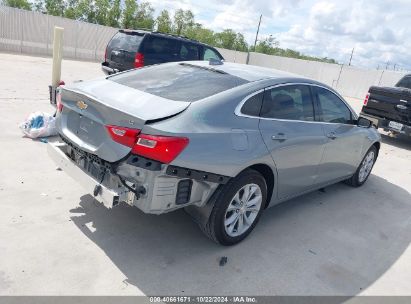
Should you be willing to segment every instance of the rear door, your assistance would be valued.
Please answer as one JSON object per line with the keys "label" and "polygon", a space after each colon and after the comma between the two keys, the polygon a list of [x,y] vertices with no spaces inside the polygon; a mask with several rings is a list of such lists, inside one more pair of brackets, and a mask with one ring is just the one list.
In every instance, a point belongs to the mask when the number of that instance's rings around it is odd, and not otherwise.
{"label": "rear door", "polygon": [[364,129],[357,126],[354,115],[343,100],[331,91],[325,88],[319,87],[313,87],[317,103],[317,116],[322,122],[323,130],[326,140],[323,157],[320,166],[319,176],[318,180],[320,184],[331,182],[340,178],[352,175],[355,171],[360,161],[362,148],[365,138]]}
{"label": "rear door", "polygon": [[159,64],[167,62],[171,62],[180,61],[181,40],[154,35],[148,35],[144,42],[142,49],[142,52],[144,56],[144,64],[147,65]]}
{"label": "rear door", "polygon": [[124,70],[133,69],[134,67],[135,56],[139,49],[140,45],[144,38],[144,34],[131,31],[125,31],[121,30],[112,38],[107,47],[106,54],[106,60],[111,68],[117,69],[122,71]]}
{"label": "rear door", "polygon": [[280,199],[295,195],[308,190],[316,184],[317,180],[318,169],[323,151],[324,137],[322,126],[320,122],[315,121],[313,102],[310,86],[306,85],[283,85],[270,88],[265,90],[259,127],[264,141],[271,154],[277,168],[278,178],[278,196]]}
{"label": "rear door", "polygon": [[199,60],[200,58],[200,49],[199,45],[191,43],[186,42],[182,42],[180,52],[180,60],[183,61],[188,61]]}

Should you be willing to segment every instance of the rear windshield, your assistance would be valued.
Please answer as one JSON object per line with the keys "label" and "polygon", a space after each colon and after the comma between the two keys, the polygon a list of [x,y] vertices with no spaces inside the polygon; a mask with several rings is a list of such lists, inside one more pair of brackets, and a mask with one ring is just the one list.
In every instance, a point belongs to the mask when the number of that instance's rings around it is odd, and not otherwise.
{"label": "rear windshield", "polygon": [[129,52],[137,52],[140,44],[144,37],[144,34],[130,33],[118,32],[112,39],[109,44],[109,48],[111,49],[122,50]]}
{"label": "rear windshield", "polygon": [[249,81],[211,68],[198,66],[184,63],[170,65],[171,64],[165,64],[134,70],[109,77],[108,79],[123,85],[136,89],[161,97],[177,101],[191,102],[199,100],[216,94],[243,84]]}
{"label": "rear windshield", "polygon": [[401,87],[411,89],[411,76],[405,76],[407,77],[403,77],[396,85],[396,87]]}

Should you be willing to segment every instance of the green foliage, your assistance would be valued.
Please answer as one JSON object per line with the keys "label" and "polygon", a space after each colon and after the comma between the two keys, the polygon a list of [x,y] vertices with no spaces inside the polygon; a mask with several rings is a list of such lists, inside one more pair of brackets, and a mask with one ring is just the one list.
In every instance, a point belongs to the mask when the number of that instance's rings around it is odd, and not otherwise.
{"label": "green foliage", "polygon": [[185,35],[185,32],[195,25],[194,18],[194,14],[189,10],[178,9],[175,13],[174,16],[173,32],[177,35]]}
{"label": "green foliage", "polygon": [[148,2],[144,2],[140,4],[139,4],[137,8],[135,20],[134,24],[134,28],[136,29],[140,28],[141,29],[147,29],[152,30],[154,26],[154,16],[153,18],[154,8]]}
{"label": "green foliage", "polygon": [[45,1],[43,0],[35,0],[33,4],[32,3],[32,7],[35,11],[40,12],[45,12]]}
{"label": "green foliage", "polygon": [[172,22],[169,14],[167,10],[162,10],[156,20],[157,27],[157,31],[165,33],[171,33],[172,31]]}
{"label": "green foliage", "polygon": [[124,4],[124,8],[122,14],[122,27],[132,29],[147,29],[151,30],[154,26],[154,16],[153,18],[154,8],[147,2],[143,2],[139,4],[134,0],[125,0]]}
{"label": "green foliage", "polygon": [[208,44],[213,45],[215,44],[215,33],[211,30],[204,28],[201,24],[197,23],[196,24],[186,29],[185,34],[186,37],[192,39]]}
{"label": "green foliage", "polygon": [[110,3],[110,7],[107,18],[106,25],[113,27],[119,27],[120,25],[121,9],[120,4],[120,0],[111,0]]}
{"label": "green foliage", "polygon": [[109,24],[108,23],[108,19],[110,7],[110,1],[108,0],[95,0],[95,23],[105,25]]}
{"label": "green foliage", "polygon": [[244,37],[241,33],[237,33],[231,29],[227,29],[223,31],[215,34],[215,46],[228,49],[242,51],[246,51],[248,50],[248,46],[246,42],[245,41]]}
{"label": "green foliage", "polygon": [[274,55],[277,49],[278,49],[279,43],[274,37],[270,36],[270,37],[260,41],[257,44],[254,51],[257,52],[272,55]]}
{"label": "green foliage", "polygon": [[122,21],[122,27],[125,28],[133,28],[134,25],[137,8],[137,4],[135,0],[125,0],[124,3],[124,8],[122,16],[123,20]]}
{"label": "green foliage", "polygon": [[305,60],[318,61],[330,63],[338,63],[334,59],[326,58],[328,57],[321,58],[305,55],[297,51],[290,49],[283,49],[279,47],[279,42],[275,38],[270,36],[270,37],[264,40],[259,41],[256,46],[255,51],[256,52],[271,55],[286,57],[301,59]]}
{"label": "green foliage", "polygon": [[55,16],[64,16],[65,4],[64,0],[45,0],[45,7],[47,14]]}
{"label": "green foliage", "polygon": [[5,0],[3,1],[4,5],[11,7],[28,10],[31,10],[31,3],[27,0]]}

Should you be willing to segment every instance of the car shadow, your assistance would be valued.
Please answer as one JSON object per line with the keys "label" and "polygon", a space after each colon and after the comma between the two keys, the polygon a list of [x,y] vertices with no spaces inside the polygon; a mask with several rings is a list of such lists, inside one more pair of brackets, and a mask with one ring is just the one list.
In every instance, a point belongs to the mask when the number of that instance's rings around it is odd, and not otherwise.
{"label": "car shadow", "polygon": [[380,132],[382,140],[382,141],[384,144],[388,144],[394,146],[398,148],[404,149],[411,150],[411,137],[409,136],[404,135],[400,134],[396,135],[393,137],[388,135],[388,133],[382,133]]}
{"label": "car shadow", "polygon": [[125,283],[134,285],[146,295],[337,295],[353,296],[361,292],[381,277],[398,259],[411,242],[411,196],[409,192],[375,175],[371,175],[367,183],[362,188],[353,188],[340,183],[273,207],[265,211],[257,227],[248,238],[236,246],[226,247],[215,244],[204,236],[183,210],[158,216],[144,214],[136,208],[124,204],[112,209],[107,209],[88,195],[82,197],[78,207],[71,210],[73,223],[92,241],[101,248],[116,266],[127,278]]}

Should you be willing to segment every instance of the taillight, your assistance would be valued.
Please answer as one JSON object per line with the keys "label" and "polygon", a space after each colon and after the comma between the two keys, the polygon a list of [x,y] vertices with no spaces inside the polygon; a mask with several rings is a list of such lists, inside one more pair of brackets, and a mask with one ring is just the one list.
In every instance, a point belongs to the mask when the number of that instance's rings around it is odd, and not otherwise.
{"label": "taillight", "polygon": [[144,134],[140,134],[138,138],[136,143],[132,149],[132,153],[136,154],[165,163],[169,163],[175,159],[183,150],[189,143],[189,139],[184,137],[173,137],[150,135]]}
{"label": "taillight", "polygon": [[106,127],[112,139],[121,144],[132,148],[131,153],[135,154],[165,163],[169,163],[177,157],[189,143],[189,139],[184,137],[175,137],[140,134],[140,129],[131,129],[123,127],[108,125]]}
{"label": "taillight", "polygon": [[60,114],[62,112],[63,108],[63,106],[61,96],[61,91],[59,90],[57,90],[56,95],[56,104],[57,110]]}
{"label": "taillight", "polygon": [[135,57],[134,66],[135,68],[139,68],[144,66],[144,55],[142,53],[138,52],[139,53],[136,53]]}
{"label": "taillight", "polygon": [[366,93],[368,94],[366,95],[363,103],[364,106],[368,106],[367,105],[369,99],[370,93]]}
{"label": "taillight", "polygon": [[107,62],[107,48],[106,46],[104,57],[104,61]]}
{"label": "taillight", "polygon": [[140,130],[138,129],[132,129],[116,126],[108,125],[110,126],[106,126],[107,129],[112,139],[117,142],[128,147],[133,148],[137,140],[137,136],[140,132]]}

